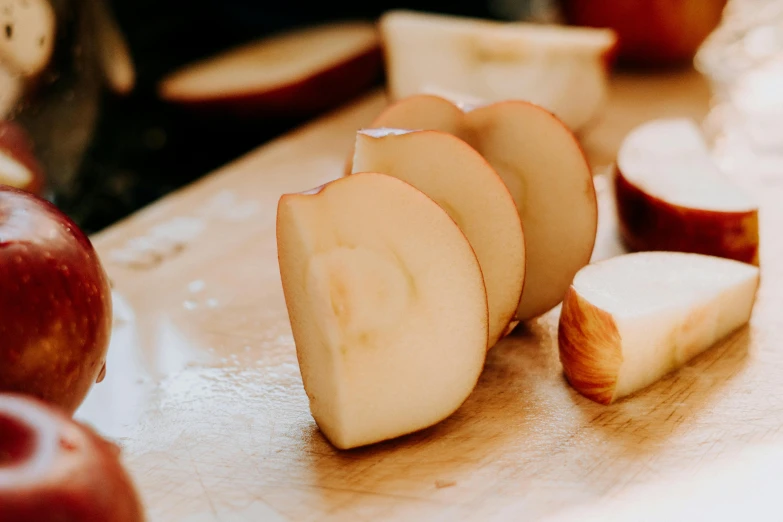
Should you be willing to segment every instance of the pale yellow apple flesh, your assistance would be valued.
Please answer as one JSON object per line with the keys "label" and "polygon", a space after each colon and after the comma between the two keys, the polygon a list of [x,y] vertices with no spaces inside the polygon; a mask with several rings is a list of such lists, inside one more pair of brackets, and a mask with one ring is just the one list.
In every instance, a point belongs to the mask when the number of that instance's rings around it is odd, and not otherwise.
{"label": "pale yellow apple flesh", "polygon": [[605,101],[608,83],[607,56],[616,44],[616,37],[612,30],[523,23],[500,22],[436,14],[397,10],[386,13],[379,22],[386,56],[389,91],[393,99],[424,93],[443,95],[451,99],[479,100],[484,103],[508,100],[526,100],[542,106],[553,112],[573,130],[580,129],[592,120]]}
{"label": "pale yellow apple flesh", "polygon": [[2,184],[21,189],[24,189],[32,183],[34,177],[32,172],[28,168],[4,151],[0,149],[0,184]]}
{"label": "pale yellow apple flesh", "polygon": [[313,416],[322,432],[336,447],[345,449],[378,442],[431,426],[453,413],[473,390],[484,363],[488,331],[487,300],[479,263],[467,239],[447,213],[425,194],[397,178],[377,173],[361,173],[336,180],[308,194],[283,195],[278,205],[277,240],[281,278],[303,380]]}
{"label": "pale yellow apple flesh", "polygon": [[371,126],[416,129],[433,129],[451,133],[461,138],[477,150],[500,175],[514,200],[524,228],[527,261],[525,284],[516,319],[527,320],[540,315],[559,304],[577,271],[590,261],[597,229],[597,204],[590,168],[575,137],[559,120],[543,109],[527,102],[516,101],[500,102],[464,111],[446,99],[430,95],[419,95],[406,98],[388,107],[372,122]]}
{"label": "pale yellow apple flesh", "polygon": [[489,349],[506,333],[519,305],[525,277],[525,246],[522,225],[513,200],[503,181],[481,155],[463,141],[450,134],[434,130],[410,131],[383,128],[358,131],[352,172],[378,172],[390,175],[409,183],[429,196],[445,210],[461,229],[474,249],[482,270],[486,287],[489,311]]}
{"label": "pale yellow apple flesh", "polygon": [[718,257],[674,252],[643,252],[620,256],[589,265],[578,273],[563,303],[559,327],[559,349],[565,375],[576,391],[597,402],[607,404],[644,388],[681,366],[749,321],[759,282],[759,269],[751,265]]}
{"label": "pale yellow apple flesh", "polygon": [[[275,93],[288,86],[295,86],[319,74],[335,68],[359,56],[376,50],[379,44],[377,31],[373,24],[357,22],[343,22],[324,25],[285,33],[260,40],[225,52],[210,59],[187,66],[166,77],[158,88],[161,98],[172,101],[196,101],[245,96],[256,94]],[[326,97],[330,93],[320,93]]]}
{"label": "pale yellow apple flesh", "polygon": [[53,54],[56,36],[57,21],[55,11],[48,0],[27,0],[23,1],[5,0],[0,0],[0,24],[4,29],[4,34],[0,41],[0,61],[12,71],[26,77],[33,77],[43,72],[48,65]]}

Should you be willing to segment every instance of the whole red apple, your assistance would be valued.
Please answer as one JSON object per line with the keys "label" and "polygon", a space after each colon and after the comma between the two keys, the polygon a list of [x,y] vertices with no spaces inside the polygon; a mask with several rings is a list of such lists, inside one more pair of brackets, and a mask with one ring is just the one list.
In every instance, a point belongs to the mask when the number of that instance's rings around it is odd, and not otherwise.
{"label": "whole red apple", "polygon": [[12,186],[40,196],[44,188],[45,178],[42,166],[35,156],[32,140],[22,126],[12,121],[0,121],[0,184]]}
{"label": "whole red apple", "polygon": [[699,47],[705,39],[720,23],[727,0],[561,0],[563,14],[567,23],[574,25],[611,28],[617,32],[619,40],[618,63],[640,66],[664,66],[685,64],[692,60]]}
{"label": "whole red apple", "polygon": [[120,449],[114,444],[105,440],[87,426],[74,421],[58,409],[31,397],[13,394],[0,394],[0,519],[4,522],[140,522],[144,520],[143,510],[133,485],[119,460]]}
{"label": "whole red apple", "polygon": [[27,393],[57,405],[71,415],[82,402],[93,383],[101,377],[110,338],[112,315],[111,293],[107,278],[97,254],[86,235],[64,214],[51,203],[24,191],[0,185],[0,390]]}

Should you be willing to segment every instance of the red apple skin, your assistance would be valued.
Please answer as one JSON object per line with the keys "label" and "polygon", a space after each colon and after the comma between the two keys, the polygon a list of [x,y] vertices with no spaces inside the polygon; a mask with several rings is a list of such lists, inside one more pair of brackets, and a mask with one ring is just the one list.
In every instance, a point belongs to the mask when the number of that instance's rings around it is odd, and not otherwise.
{"label": "red apple skin", "polygon": [[630,182],[616,169],[614,186],[620,232],[623,240],[628,248],[635,251],[658,250],[704,254],[727,258],[759,266],[758,211],[738,212],[721,212],[690,208],[674,205],[646,193]]}
{"label": "red apple skin", "polygon": [[27,192],[0,185],[0,341],[0,391],[19,392],[35,396],[60,407],[70,414],[78,408],[94,382],[102,376],[111,331],[112,307],[109,283],[98,256],[86,235],[66,216],[52,204]]}
{"label": "red apple skin", "polygon": [[574,25],[611,28],[617,32],[619,39],[618,64],[644,66],[665,66],[682,65],[691,61],[702,42],[719,25],[727,0],[561,0],[562,12],[567,23]]}
{"label": "red apple skin", "polygon": [[[15,187],[40,196],[42,194],[45,186],[45,176],[41,165],[34,154],[33,142],[23,127],[14,121],[6,120],[0,122],[0,150],[5,153],[28,169],[32,175],[31,182],[23,186]],[[2,172],[0,172],[0,183],[3,182]]]}
{"label": "red apple skin", "polygon": [[249,91],[244,93],[212,98],[180,96],[165,92],[165,82],[160,89],[160,96],[169,102],[185,106],[201,112],[213,114],[227,114],[244,119],[257,117],[298,118],[309,116],[335,108],[366,91],[381,79],[383,68],[383,57],[380,47],[371,47],[366,51],[333,67],[324,70],[299,82],[280,86],[274,89],[265,91]]}
{"label": "red apple skin", "polygon": [[[120,448],[101,437],[89,427],[74,421],[59,409],[30,397],[13,394],[0,394],[0,520],[6,522],[144,522],[143,508],[133,484],[119,460]],[[25,464],[35,462],[35,466],[25,468]]]}

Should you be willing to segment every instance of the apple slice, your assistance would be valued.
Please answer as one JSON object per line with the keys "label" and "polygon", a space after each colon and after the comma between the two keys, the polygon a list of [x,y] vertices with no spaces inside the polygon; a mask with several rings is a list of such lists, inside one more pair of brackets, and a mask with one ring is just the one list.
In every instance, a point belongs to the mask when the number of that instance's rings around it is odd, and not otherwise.
{"label": "apple slice", "polygon": [[270,114],[299,116],[324,110],[338,105],[363,91],[378,79],[382,70],[382,57],[377,30],[373,24],[358,22],[344,22],[301,29],[274,36],[227,51],[204,61],[187,66],[165,78],[159,86],[159,95],[169,102],[218,110],[227,110],[240,115]]}
{"label": "apple slice", "polygon": [[608,83],[608,64],[617,39],[610,29],[583,28],[515,22],[502,22],[399,10],[394,10],[381,17],[380,26],[385,50],[390,94],[394,100],[420,93],[445,95],[449,98],[479,100],[485,103],[507,100],[527,100],[542,106],[556,114],[573,130],[580,129],[592,120],[605,101]]}
{"label": "apple slice", "polygon": [[437,202],[460,227],[474,249],[483,273],[487,294],[489,313],[489,349],[510,330],[520,301],[525,275],[525,245],[522,225],[513,200],[503,181],[481,155],[459,138],[444,132],[428,130],[412,131],[385,128],[362,130],[357,133],[353,172],[377,172],[393,176],[413,185]]}
{"label": "apple slice", "polygon": [[559,325],[560,357],[567,379],[575,389],[588,398],[606,405],[647,386],[679,367],[746,323],[750,317],[759,281],[759,269],[751,265],[712,256],[673,252],[645,252],[623,255],[589,265],[578,273],[564,300]]}
{"label": "apple slice", "polygon": [[689,119],[665,119],[648,122],[633,130],[625,139],[618,153],[615,182],[615,193],[621,234],[628,247],[633,250],[660,250],[689,252],[718,256],[754,264],[759,262],[758,206],[755,201],[721,173],[710,157],[707,146],[697,126]]}
{"label": "apple slice", "polygon": [[446,99],[431,95],[419,95],[406,98],[388,107],[372,122],[371,127],[385,127],[438,130],[451,133],[461,138],[482,154],[504,181],[516,204],[525,234],[527,262],[525,286],[516,319],[525,320],[541,315],[559,303],[577,271],[590,261],[597,230],[597,202],[590,169],[576,138],[556,117],[539,107],[524,101],[499,102],[475,108],[461,108]]}
{"label": "apple slice", "polygon": [[336,448],[346,449],[382,441],[431,426],[453,413],[473,390],[484,364],[488,332],[487,300],[480,266],[467,239],[447,213],[426,195],[405,182],[384,174],[362,173],[339,179],[309,193],[284,195],[278,205],[277,238],[280,273],[304,385],[314,420]]}
{"label": "apple slice", "polygon": [[24,129],[18,124],[12,121],[0,121],[0,184],[24,190],[40,196],[44,186],[44,175],[42,167],[34,155],[32,141]]}
{"label": "apple slice", "polygon": [[3,29],[3,33],[0,37],[0,60],[14,70],[29,78],[37,76],[48,66],[54,50],[56,26],[57,22],[55,11],[48,0],[0,0],[0,25]]}

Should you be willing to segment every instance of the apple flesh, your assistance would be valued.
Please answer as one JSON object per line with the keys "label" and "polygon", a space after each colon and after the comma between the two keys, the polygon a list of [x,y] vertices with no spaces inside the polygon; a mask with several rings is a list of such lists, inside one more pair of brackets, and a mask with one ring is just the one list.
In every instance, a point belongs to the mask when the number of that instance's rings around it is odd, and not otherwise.
{"label": "apple flesh", "polygon": [[525,286],[516,316],[518,320],[527,320],[545,313],[559,303],[577,271],[590,261],[597,231],[597,204],[591,171],[577,140],[565,125],[550,113],[535,105],[521,101],[500,102],[474,108],[468,107],[461,108],[446,99],[431,95],[418,95],[403,99],[387,108],[372,122],[371,127],[388,127],[412,129],[431,129],[451,133],[465,141],[480,153],[502,178],[515,202],[524,230],[526,246]]}
{"label": "apple flesh", "polygon": [[358,132],[352,172],[376,172],[390,175],[409,183],[429,196],[445,210],[461,229],[474,249],[484,276],[489,310],[489,349],[508,332],[519,304],[525,277],[525,244],[522,226],[514,201],[502,180],[481,155],[459,138],[444,132],[428,130],[408,131],[397,129],[366,129]]}
{"label": "apple flesh", "polygon": [[58,409],[29,397],[12,394],[0,394],[0,519],[4,522],[144,522],[143,510],[131,480],[121,465],[118,446],[102,438],[90,428],[71,419]]}
{"label": "apple flesh", "polygon": [[341,178],[309,193],[283,195],[278,205],[277,239],[280,273],[305,391],[309,398],[312,415],[324,435],[337,448],[346,449],[386,440],[431,426],[452,414],[474,389],[485,359],[488,331],[487,301],[480,265],[466,237],[440,206],[413,186],[391,176],[375,173],[361,173]]}
{"label": "apple flesh", "polygon": [[561,4],[564,17],[568,23],[579,26],[613,29],[619,37],[618,58],[620,63],[639,66],[658,66],[681,65],[690,62],[706,37],[719,25],[727,0],[563,0]]}
{"label": "apple flesh", "polygon": [[109,0],[89,0],[88,4],[91,9],[95,25],[96,37],[98,44],[98,55],[101,71],[108,87],[115,93],[122,96],[126,95],[133,90],[136,78],[135,68],[128,44],[109,5]]}
{"label": "apple flesh", "polygon": [[54,50],[56,23],[56,15],[49,1],[45,0],[0,0],[0,27],[4,28],[0,39],[0,61],[25,77],[30,78],[38,75],[48,66]]}
{"label": "apple flesh", "polygon": [[215,111],[225,111],[242,116],[270,115],[283,117],[307,115],[337,106],[368,88],[380,77],[383,65],[379,37],[374,24],[355,22],[344,22],[295,30],[235,48],[201,62],[189,65],[165,78],[159,85],[159,93],[162,99],[173,103]]}
{"label": "apple flesh", "polygon": [[12,121],[0,121],[0,185],[8,185],[38,195],[42,194],[45,178],[42,167],[34,155],[32,142],[25,130],[18,124]]}
{"label": "apple flesh", "polygon": [[109,284],[99,259],[89,240],[72,221],[53,205],[29,193],[0,185],[0,345],[0,390],[30,394],[60,407],[71,415],[81,403],[94,382],[102,375],[111,331],[112,308]]}
{"label": "apple flesh", "polygon": [[435,14],[394,10],[381,17],[380,24],[386,57],[389,93],[394,100],[417,94],[434,94],[458,101],[489,103],[508,100],[526,100],[541,106],[554,113],[573,130],[581,129],[591,122],[605,102],[607,94],[609,66],[616,39],[612,30],[592,29],[514,22],[500,22]]}
{"label": "apple flesh", "polygon": [[589,265],[578,273],[564,300],[559,325],[559,342],[560,358],[568,381],[579,393],[599,403],[608,404],[646,387],[690,360],[749,321],[759,282],[759,269],[751,265],[712,256],[673,252],[643,252],[623,255]]}
{"label": "apple flesh", "polygon": [[759,257],[758,207],[755,201],[721,173],[711,158],[706,144],[697,126],[689,119],[666,119],[648,122],[633,130],[624,141],[618,154],[615,181],[615,195],[621,234],[626,245],[633,250],[661,250],[691,252],[723,257],[758,265]]}

